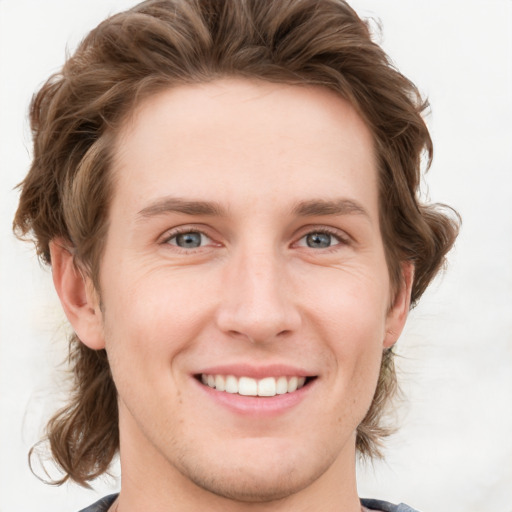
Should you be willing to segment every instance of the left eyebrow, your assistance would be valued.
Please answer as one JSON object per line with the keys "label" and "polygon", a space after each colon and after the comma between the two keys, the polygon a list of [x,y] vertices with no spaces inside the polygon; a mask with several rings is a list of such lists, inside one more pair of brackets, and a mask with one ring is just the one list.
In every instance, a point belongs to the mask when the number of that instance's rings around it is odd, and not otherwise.
{"label": "left eyebrow", "polygon": [[168,213],[182,213],[188,215],[225,216],[227,212],[217,203],[213,202],[186,200],[175,197],[164,197],[155,201],[138,212],[137,217],[141,220]]}
{"label": "left eyebrow", "polygon": [[367,210],[359,203],[350,199],[341,198],[339,199],[331,200],[317,199],[302,201],[296,204],[292,210],[293,214],[302,217],[320,216],[333,215],[364,215],[368,220],[372,220]]}

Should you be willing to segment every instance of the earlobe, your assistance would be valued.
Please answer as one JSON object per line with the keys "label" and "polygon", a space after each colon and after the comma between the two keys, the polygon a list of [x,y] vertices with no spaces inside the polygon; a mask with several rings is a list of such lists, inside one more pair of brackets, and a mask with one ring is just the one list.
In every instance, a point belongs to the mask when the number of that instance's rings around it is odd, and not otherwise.
{"label": "earlobe", "polygon": [[402,278],[402,282],[399,290],[394,298],[394,301],[388,313],[386,324],[386,332],[384,342],[384,348],[390,348],[396,343],[405,325],[408,314],[410,308],[412,287],[414,279],[414,265],[410,262],[404,262],[401,264]]}
{"label": "earlobe", "polygon": [[90,278],[86,276],[76,267],[72,253],[63,239],[55,239],[50,242],[50,247],[53,281],[56,290],[65,313],[79,339],[90,348],[94,350],[104,349],[105,345],[104,340],[102,315],[99,305],[99,298]]}

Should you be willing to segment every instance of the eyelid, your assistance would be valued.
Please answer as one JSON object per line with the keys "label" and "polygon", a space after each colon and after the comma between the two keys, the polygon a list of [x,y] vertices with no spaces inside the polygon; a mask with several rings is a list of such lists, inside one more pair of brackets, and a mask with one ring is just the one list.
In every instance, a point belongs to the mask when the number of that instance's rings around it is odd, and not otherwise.
{"label": "eyelid", "polygon": [[[208,245],[210,245],[213,241],[214,245],[215,243],[214,239],[211,234],[207,233],[207,230],[200,226],[187,224],[187,225],[178,226],[165,231],[165,233],[159,237],[159,243],[163,245],[170,245],[180,250],[187,251],[195,250],[193,249],[185,249],[174,244],[169,243],[171,240],[181,234],[190,233],[198,233],[202,235],[208,239],[210,243]],[[196,250],[207,247],[207,245],[205,245],[194,249]]]}
{"label": "eyelid", "polygon": [[[340,242],[332,246],[322,250],[326,250],[333,249],[341,245],[350,245],[353,241],[352,237],[342,230],[328,226],[322,225],[315,225],[311,226],[308,226],[301,229],[293,245],[298,245],[300,241],[304,239],[307,236],[314,233],[321,233],[330,235],[336,238]],[[302,245],[299,247],[308,247]],[[315,249],[313,250],[317,251],[320,249]]]}
{"label": "eyelid", "polygon": [[[190,251],[195,249],[184,249],[174,244],[169,243],[172,239],[181,234],[188,233],[199,233],[209,240],[209,244],[198,247],[196,251],[202,248],[206,248],[210,245],[223,245],[215,240],[214,236],[206,229],[202,225],[186,224],[187,225],[177,226],[166,231],[159,237],[159,243],[163,245],[171,245],[175,248],[186,251]],[[309,225],[301,228],[294,238],[293,246],[297,246],[301,240],[310,234],[317,233],[324,233],[334,237],[340,242],[330,247],[323,250],[327,250],[335,248],[341,245],[351,245],[354,241],[352,237],[343,230],[325,225]]]}

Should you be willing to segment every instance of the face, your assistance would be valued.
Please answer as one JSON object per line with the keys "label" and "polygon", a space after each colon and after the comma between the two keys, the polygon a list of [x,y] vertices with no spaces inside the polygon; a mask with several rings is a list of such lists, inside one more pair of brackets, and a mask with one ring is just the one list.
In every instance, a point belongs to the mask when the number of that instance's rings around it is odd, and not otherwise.
{"label": "face", "polygon": [[382,350],[395,341],[405,319],[403,301],[393,302],[379,224],[376,161],[370,132],[352,107],[337,95],[325,89],[223,79],[214,83],[174,88],[147,99],[125,125],[117,143],[114,167],[115,189],[99,281],[102,307],[94,306],[99,323],[98,336],[81,337],[93,348],[106,347],[119,396],[122,465],[123,474],[150,481],[166,478],[237,500],[262,501],[299,493],[330,478],[353,474],[355,430],[370,406],[379,373]]}

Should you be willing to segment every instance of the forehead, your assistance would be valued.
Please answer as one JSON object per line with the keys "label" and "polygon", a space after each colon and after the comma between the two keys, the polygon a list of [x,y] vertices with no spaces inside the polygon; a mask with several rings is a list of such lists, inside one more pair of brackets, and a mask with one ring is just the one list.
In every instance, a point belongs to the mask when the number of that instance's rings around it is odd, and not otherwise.
{"label": "forehead", "polygon": [[114,165],[117,183],[113,202],[125,199],[131,205],[141,205],[165,193],[201,199],[215,195],[216,200],[247,205],[263,196],[270,197],[279,203],[300,201],[307,195],[323,197],[360,194],[365,190],[375,192],[370,200],[376,199],[376,169],[372,135],[353,107],[339,95],[323,87],[289,85],[239,79],[224,79],[215,82],[174,87],[148,98],[140,104],[123,126],[116,143]]}

